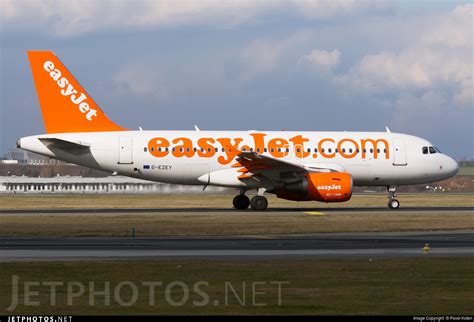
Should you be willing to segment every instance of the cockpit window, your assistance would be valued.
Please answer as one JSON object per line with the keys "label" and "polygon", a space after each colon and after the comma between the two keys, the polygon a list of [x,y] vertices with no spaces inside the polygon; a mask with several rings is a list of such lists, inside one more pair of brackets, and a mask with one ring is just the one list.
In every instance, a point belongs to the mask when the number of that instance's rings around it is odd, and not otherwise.
{"label": "cockpit window", "polygon": [[422,153],[425,154],[432,154],[441,153],[439,149],[435,147],[432,146],[428,147],[424,146],[426,147],[422,147]]}

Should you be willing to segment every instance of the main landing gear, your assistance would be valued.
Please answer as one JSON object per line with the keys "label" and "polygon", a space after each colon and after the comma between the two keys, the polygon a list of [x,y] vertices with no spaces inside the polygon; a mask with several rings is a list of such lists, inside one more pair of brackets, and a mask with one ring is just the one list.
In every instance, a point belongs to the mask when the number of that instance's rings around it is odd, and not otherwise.
{"label": "main landing gear", "polygon": [[397,187],[395,186],[388,186],[387,189],[389,196],[388,207],[391,209],[397,209],[400,207],[400,203],[396,198],[395,200]]}
{"label": "main landing gear", "polygon": [[262,195],[257,195],[253,197],[250,199],[245,195],[245,191],[241,191],[240,195],[235,196],[233,200],[233,205],[235,209],[244,210],[248,208],[250,206],[252,210],[261,211],[266,210],[268,206],[268,202],[266,198]]}
{"label": "main landing gear", "polygon": [[238,209],[243,210],[248,208],[250,204],[250,200],[249,199],[246,195],[242,194],[235,196],[233,200],[233,205],[235,209]]}
{"label": "main landing gear", "polygon": [[250,205],[253,210],[261,211],[266,210],[268,206],[268,202],[266,198],[263,196],[257,195],[252,198],[250,202]]}

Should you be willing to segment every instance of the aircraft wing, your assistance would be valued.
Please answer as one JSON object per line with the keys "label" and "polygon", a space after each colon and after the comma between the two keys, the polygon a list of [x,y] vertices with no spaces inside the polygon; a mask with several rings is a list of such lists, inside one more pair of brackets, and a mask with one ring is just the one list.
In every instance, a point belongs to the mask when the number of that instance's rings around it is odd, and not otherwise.
{"label": "aircraft wing", "polygon": [[236,158],[236,162],[231,167],[238,168],[238,173],[242,173],[237,178],[241,180],[250,179],[257,179],[260,177],[264,177],[273,182],[289,182],[297,180],[301,176],[308,172],[335,172],[344,171],[344,168],[336,164],[331,164],[323,163],[307,166],[288,160],[279,159],[266,155],[257,154],[256,152],[240,152]]}
{"label": "aircraft wing", "polygon": [[236,159],[236,163],[231,166],[235,168],[239,168],[238,172],[243,174],[239,176],[239,179],[244,179],[251,176],[264,172],[271,171],[281,172],[282,171],[287,171],[306,172],[305,166],[294,163],[282,160],[277,159],[269,156],[258,154],[254,152],[240,152]]}

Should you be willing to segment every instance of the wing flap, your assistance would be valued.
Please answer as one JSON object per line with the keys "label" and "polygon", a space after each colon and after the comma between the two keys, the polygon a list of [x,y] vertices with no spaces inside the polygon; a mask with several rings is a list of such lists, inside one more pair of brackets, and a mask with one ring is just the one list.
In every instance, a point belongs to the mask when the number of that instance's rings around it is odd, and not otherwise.
{"label": "wing flap", "polygon": [[236,150],[237,154],[235,161],[231,166],[233,168],[237,168],[238,178],[240,180],[259,179],[265,178],[273,182],[293,181],[297,178],[309,172],[336,172],[345,171],[342,166],[335,164],[319,163],[308,166],[287,160],[279,159],[272,157],[272,156],[259,154],[253,151],[251,152],[238,150],[230,146],[226,148]]}

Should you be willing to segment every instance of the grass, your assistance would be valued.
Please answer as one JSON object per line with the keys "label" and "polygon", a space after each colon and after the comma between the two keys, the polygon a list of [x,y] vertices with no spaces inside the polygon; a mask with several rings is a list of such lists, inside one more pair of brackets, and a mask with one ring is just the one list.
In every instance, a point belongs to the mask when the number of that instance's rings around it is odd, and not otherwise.
{"label": "grass", "polygon": [[[232,195],[196,195],[0,195],[0,210],[5,209],[32,209],[107,208],[219,208],[228,209],[232,207]],[[268,195],[269,208],[335,208],[358,207],[385,207],[387,203],[387,195],[354,195],[350,201],[343,203],[327,204],[315,202],[296,202],[279,199],[272,195]],[[434,194],[400,195],[399,199],[404,207],[415,206],[474,206],[474,194],[446,194],[438,193]]]}
{"label": "grass", "polygon": [[212,214],[165,214],[161,213],[124,215],[44,215],[0,216],[0,236],[130,236],[133,226],[138,237],[151,236],[201,236],[301,234],[337,232],[379,232],[402,231],[421,231],[467,229],[474,229],[474,222],[472,213],[454,213],[442,212],[434,214],[430,213],[412,213],[408,212],[398,213],[329,213],[325,215],[311,215],[301,212],[282,214],[275,213],[267,214],[249,212],[248,214],[236,213]]}
{"label": "grass", "polygon": [[467,176],[474,176],[474,166],[468,166],[464,167],[460,167],[458,175]]}
{"label": "grass", "polygon": [[[1,215],[0,228],[0,236],[129,236],[134,227],[138,236],[196,236],[302,234],[326,232],[365,232],[418,231],[459,229],[474,229],[473,212],[449,212],[449,210],[428,212],[348,212],[333,210],[325,212],[325,208],[364,207],[385,207],[386,197],[382,195],[356,195],[348,204],[297,203],[270,197],[270,205],[274,208],[289,208],[289,211],[271,212],[242,212],[229,210],[232,196],[220,195],[201,196],[197,195],[160,195],[156,196],[142,195],[109,196],[99,195],[62,196],[50,195],[38,196],[0,196],[0,209],[35,209],[104,208],[157,208],[156,212],[120,214],[47,214]],[[400,196],[403,206],[473,206],[473,195],[422,194]],[[305,213],[312,206],[325,207],[316,209],[324,215],[315,216]],[[171,208],[181,210],[167,212]],[[204,209],[218,209],[213,211],[208,211]]]}
{"label": "grass", "polygon": [[[328,315],[334,314],[405,315],[471,315],[474,311],[472,304],[474,296],[474,261],[473,257],[427,258],[414,259],[346,260],[238,261],[233,262],[207,261],[121,261],[99,262],[44,262],[0,263],[0,314],[57,315],[100,314],[116,315],[123,314],[305,314]],[[21,291],[24,282],[41,282],[31,290],[40,292],[29,300],[38,301],[40,305],[26,306],[21,295],[18,307],[12,312],[5,310],[11,304],[11,288],[12,274],[19,277]],[[120,306],[113,293],[120,281],[129,281],[137,287],[137,299],[129,306]],[[67,304],[67,282],[79,282],[85,286],[85,294],[74,299],[71,306]],[[104,295],[96,295],[94,305],[90,305],[89,298],[91,280],[96,289],[104,290],[106,280],[110,283],[110,305],[104,305]],[[50,286],[42,285],[46,281],[60,281],[63,285],[57,287],[56,305],[50,305]],[[161,286],[156,286],[155,303],[150,305],[149,289],[142,286],[144,281],[162,282]],[[171,300],[180,301],[184,295],[183,286],[189,289],[189,298],[179,305],[173,307]],[[130,301],[133,293],[129,287],[124,287],[120,299]],[[174,281],[182,281],[181,287],[172,287],[167,295],[165,289]],[[193,286],[200,281],[206,282],[199,287],[207,297],[194,291]],[[270,282],[282,282],[280,298],[276,284]],[[257,293],[252,292],[253,282],[261,282],[254,285]],[[202,306],[193,305],[193,301],[200,302]],[[264,305],[252,305],[253,300]]]}

